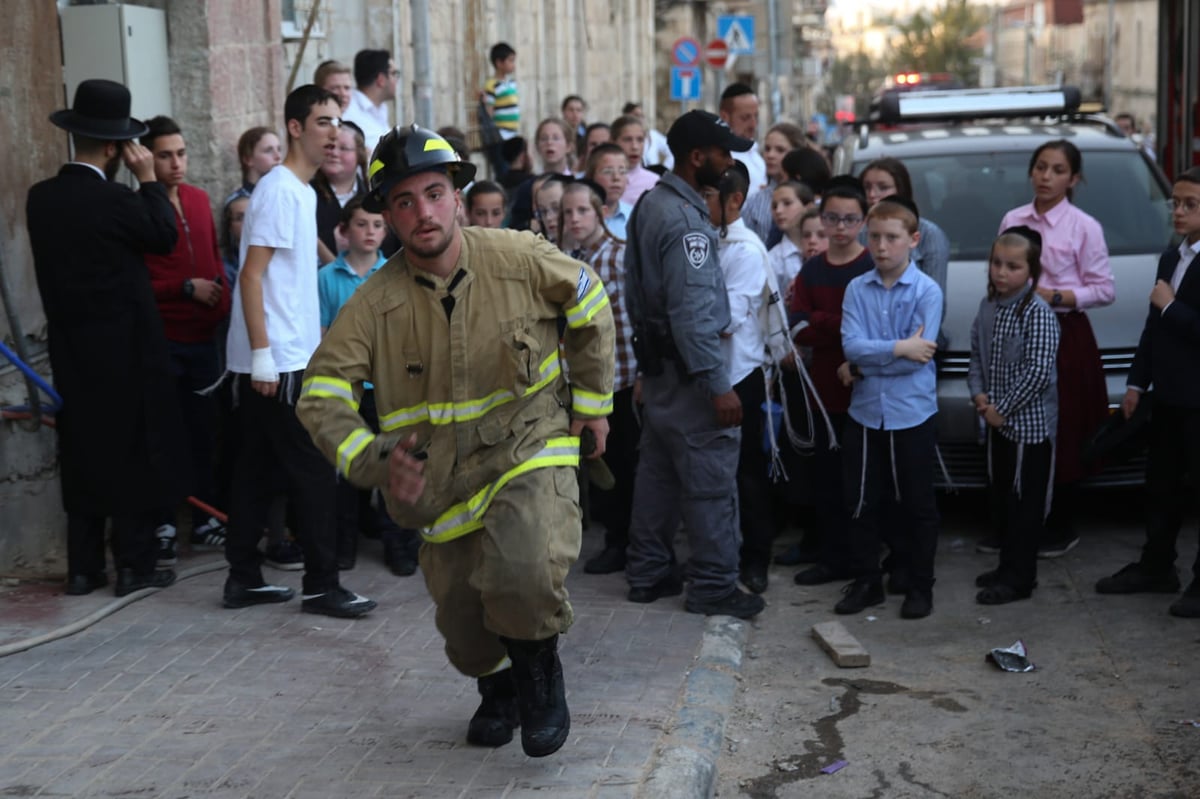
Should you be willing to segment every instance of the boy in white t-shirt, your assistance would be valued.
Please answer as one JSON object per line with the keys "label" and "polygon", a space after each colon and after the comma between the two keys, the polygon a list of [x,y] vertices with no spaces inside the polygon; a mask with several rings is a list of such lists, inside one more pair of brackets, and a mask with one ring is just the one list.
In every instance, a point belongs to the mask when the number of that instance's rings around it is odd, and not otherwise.
{"label": "boy in white t-shirt", "polygon": [[232,608],[290,600],[295,593],[289,588],[264,583],[258,546],[266,506],[272,497],[277,475],[286,479],[287,493],[296,510],[294,533],[305,557],[302,611],[341,617],[358,617],[374,608],[376,603],[339,586],[334,518],[335,475],[294,414],[306,364],[321,340],[317,269],[316,195],[308,183],[336,143],[340,110],[334,95],[311,84],[294,89],[284,104],[289,144],[286,159],[260,179],[246,211],[240,243],[240,270],[234,296],[227,350],[227,367],[236,381],[233,393],[239,412],[241,438],[232,482],[226,556],[231,568],[224,589],[224,606]]}

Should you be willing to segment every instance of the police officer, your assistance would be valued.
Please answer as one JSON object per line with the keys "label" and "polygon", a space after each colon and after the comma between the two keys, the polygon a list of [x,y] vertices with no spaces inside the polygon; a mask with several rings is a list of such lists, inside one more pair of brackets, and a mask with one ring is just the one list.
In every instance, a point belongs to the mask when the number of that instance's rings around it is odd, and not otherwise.
{"label": "police officer", "polygon": [[689,612],[750,618],[761,612],[764,599],[737,588],[740,542],[736,483],[742,407],[732,386],[719,344],[720,335],[730,324],[729,304],[718,258],[716,233],[699,190],[715,186],[732,161],[731,151],[746,152],[753,142],[735,135],[715,114],[695,109],[678,118],[668,131],[667,142],[674,157],[674,168],[640,200],[629,221],[626,260],[626,297],[642,376],[643,424],[626,570],[630,601],[646,603],[683,593],[682,579],[674,567],[672,539],[682,517],[689,539],[689,590],[684,606]]}
{"label": "police officer", "polygon": [[[380,211],[404,247],[345,303],[309,364],[296,412],[317,445],[343,476],[362,487],[387,487],[388,512],[399,524],[420,529],[424,538],[419,557],[449,659],[462,674],[477,678],[482,701],[468,727],[467,741],[484,747],[508,744],[519,719],[524,753],[539,757],[558,751],[569,733],[569,717],[556,639],[574,620],[563,581],[581,546],[577,476],[580,432],[588,428],[597,442],[592,458],[603,455],[615,366],[613,318],[606,290],[592,270],[532,233],[459,227],[460,191],[474,176],[475,166],[461,161],[444,138],[416,125],[387,132],[372,155],[366,207]],[[364,382],[373,383],[381,433],[373,435],[357,412]],[[570,370],[570,392],[560,363],[558,319],[566,318],[563,348]]]}

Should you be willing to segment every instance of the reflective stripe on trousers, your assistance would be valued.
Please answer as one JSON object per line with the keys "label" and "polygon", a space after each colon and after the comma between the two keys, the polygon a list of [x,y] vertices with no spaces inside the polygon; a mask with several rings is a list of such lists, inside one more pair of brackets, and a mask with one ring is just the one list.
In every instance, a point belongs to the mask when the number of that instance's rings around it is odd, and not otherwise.
{"label": "reflective stripe on trousers", "polygon": [[429,527],[420,530],[424,540],[431,543],[443,543],[483,528],[483,518],[495,497],[504,486],[515,477],[537,469],[558,466],[568,466],[577,467],[579,463],[579,437],[566,436],[547,440],[546,445],[529,459],[507,471],[494,481],[483,488],[465,502],[458,503],[447,510]]}

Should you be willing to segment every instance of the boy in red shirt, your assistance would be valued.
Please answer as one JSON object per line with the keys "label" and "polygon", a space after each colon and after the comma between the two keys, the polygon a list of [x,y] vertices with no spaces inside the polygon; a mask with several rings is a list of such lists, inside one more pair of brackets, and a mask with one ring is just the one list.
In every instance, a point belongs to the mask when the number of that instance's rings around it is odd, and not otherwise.
{"label": "boy in red shirt", "polygon": [[[166,188],[175,212],[178,235],[176,246],[169,255],[145,255],[153,291],[167,336],[171,371],[188,433],[190,460],[179,468],[190,468],[190,494],[210,503],[215,500],[212,442],[215,437],[215,399],[196,392],[215,383],[220,374],[216,335],[219,325],[229,316],[231,292],[223,283],[224,270],[207,192],[186,182],[188,162],[186,143],[178,125],[169,117],[159,116],[147,121],[148,131],[139,141],[153,154],[156,179]],[[225,526],[207,513],[193,508],[192,544],[215,548],[224,546]],[[165,509],[157,533],[159,541],[159,567],[176,563],[174,509]]]}

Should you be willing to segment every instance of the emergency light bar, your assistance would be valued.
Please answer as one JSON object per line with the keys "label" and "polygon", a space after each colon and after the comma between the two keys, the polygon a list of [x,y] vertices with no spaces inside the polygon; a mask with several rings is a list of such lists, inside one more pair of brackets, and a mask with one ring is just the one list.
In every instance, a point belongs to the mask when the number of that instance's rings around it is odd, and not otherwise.
{"label": "emergency light bar", "polygon": [[894,92],[885,92],[872,109],[871,121],[882,123],[900,123],[964,119],[1030,117],[1069,114],[1078,110],[1081,102],[1079,88],[1067,86],[1040,86],[1002,89],[984,89]]}

